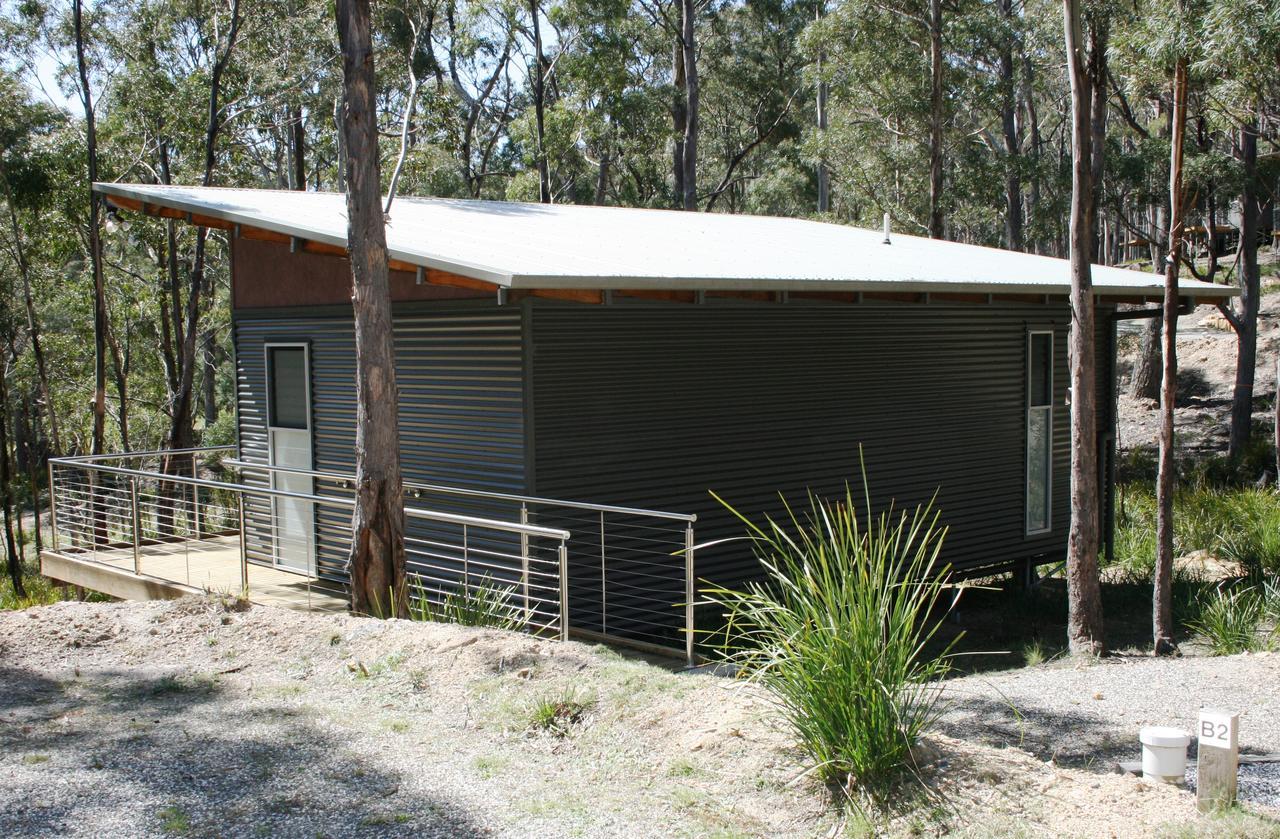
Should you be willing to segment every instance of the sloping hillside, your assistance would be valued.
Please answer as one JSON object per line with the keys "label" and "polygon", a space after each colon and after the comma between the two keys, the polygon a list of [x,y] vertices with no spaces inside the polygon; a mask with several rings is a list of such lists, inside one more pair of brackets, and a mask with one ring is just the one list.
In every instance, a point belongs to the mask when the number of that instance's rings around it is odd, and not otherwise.
{"label": "sloping hillside", "polygon": [[[168,603],[90,604],[70,602],[0,615],[0,710],[5,722],[0,763],[0,835],[195,836],[805,836],[859,833],[867,826],[833,813],[827,793],[810,782],[760,697],[742,684],[707,674],[684,674],[607,650],[489,630],[304,614],[196,598]],[[926,750],[932,787],[946,795],[874,830],[991,834],[1134,835],[1196,820],[1190,794],[1097,771],[1056,766],[1028,752],[939,735]],[[975,679],[964,690],[983,690]]]}

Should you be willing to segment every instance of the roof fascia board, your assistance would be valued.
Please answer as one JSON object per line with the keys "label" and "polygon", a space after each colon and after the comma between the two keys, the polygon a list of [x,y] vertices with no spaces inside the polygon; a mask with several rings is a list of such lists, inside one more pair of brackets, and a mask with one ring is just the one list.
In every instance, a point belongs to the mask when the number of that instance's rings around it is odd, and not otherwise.
{"label": "roof fascia board", "polygon": [[[168,196],[161,197],[149,192],[131,190],[125,186],[100,182],[94,184],[94,191],[107,196],[118,196],[157,206],[162,206],[188,213],[205,216],[245,227],[255,227],[284,235],[331,245],[347,250],[346,236],[338,236],[281,222],[267,221],[241,213],[219,209],[202,203],[185,201],[180,198]],[[449,260],[399,248],[388,247],[388,257],[415,265],[453,273],[505,287],[510,287],[511,274],[492,267],[473,264],[463,261]]]}
{"label": "roof fascia board", "polygon": [[[1009,283],[848,280],[792,280],[748,279],[728,277],[662,278],[638,276],[618,276],[596,277],[512,274],[509,285],[513,290],[548,288],[628,290],[662,290],[691,289],[715,291],[879,292],[1005,294],[1038,294],[1061,296],[1068,294],[1070,289],[1061,285],[1038,283]],[[1163,293],[1159,287],[1138,285],[1094,285],[1093,292],[1096,297],[1160,297]],[[1201,286],[1179,286],[1179,296],[1211,300],[1226,300],[1239,294],[1239,290],[1230,286]]]}

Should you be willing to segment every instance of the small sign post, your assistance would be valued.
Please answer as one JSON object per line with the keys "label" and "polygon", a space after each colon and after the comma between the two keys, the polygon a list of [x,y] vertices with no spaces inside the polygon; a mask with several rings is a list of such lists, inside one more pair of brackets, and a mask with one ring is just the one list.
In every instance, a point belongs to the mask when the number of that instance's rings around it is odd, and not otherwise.
{"label": "small sign post", "polygon": [[1223,711],[1201,710],[1197,729],[1198,743],[1197,774],[1197,799],[1198,809],[1203,812],[1221,809],[1231,806],[1236,801],[1238,766],[1238,715]]}

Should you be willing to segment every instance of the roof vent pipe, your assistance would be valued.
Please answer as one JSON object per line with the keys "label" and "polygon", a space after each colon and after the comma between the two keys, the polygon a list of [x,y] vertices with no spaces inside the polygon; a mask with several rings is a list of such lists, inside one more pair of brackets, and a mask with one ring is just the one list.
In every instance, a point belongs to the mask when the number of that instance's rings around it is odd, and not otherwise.
{"label": "roof vent pipe", "polygon": [[890,215],[887,211],[883,217],[883,229],[884,235],[883,244],[891,244],[890,231],[891,233],[890,222]]}

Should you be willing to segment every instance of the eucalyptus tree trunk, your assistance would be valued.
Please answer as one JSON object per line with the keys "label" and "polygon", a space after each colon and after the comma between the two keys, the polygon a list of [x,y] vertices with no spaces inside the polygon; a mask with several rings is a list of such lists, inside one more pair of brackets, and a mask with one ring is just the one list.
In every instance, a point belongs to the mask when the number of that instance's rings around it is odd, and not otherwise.
{"label": "eucalyptus tree trunk", "polygon": [[686,75],[683,44],[683,0],[676,0],[673,4],[676,16],[677,31],[673,43],[673,77],[674,99],[672,106],[673,130],[674,137],[673,150],[673,178],[675,201],[682,206],[684,194],[685,152],[684,146],[688,117],[688,109],[686,99]]}
{"label": "eucalyptus tree trunk", "polygon": [[942,0],[929,0],[928,36],[929,40],[929,56],[931,80],[930,89],[929,180],[929,215],[928,230],[930,238],[941,239],[944,235],[944,216],[942,204],[944,179],[943,140],[944,102],[944,88],[943,83],[944,63],[942,33]]}
{"label": "eucalyptus tree trunk", "polygon": [[1072,193],[1069,235],[1072,322],[1069,338],[1071,405],[1071,511],[1066,572],[1068,587],[1068,635],[1071,654],[1099,655],[1105,652],[1104,632],[1098,561],[1099,537],[1099,480],[1097,464],[1095,346],[1095,303],[1092,290],[1090,209],[1093,201],[1091,106],[1091,86],[1098,82],[1089,78],[1082,34],[1081,12],[1078,0],[1064,0],[1065,37],[1072,102]]}
{"label": "eucalyptus tree trunk", "polygon": [[684,72],[685,105],[686,111],[684,139],[682,153],[683,210],[697,211],[697,152],[699,128],[699,107],[700,87],[696,51],[696,0],[680,0],[682,33],[681,39],[682,61]]}
{"label": "eucalyptus tree trunk", "polygon": [[26,596],[23,580],[22,556],[14,538],[13,494],[12,492],[13,474],[9,436],[10,421],[9,410],[8,375],[10,367],[10,358],[6,357],[0,373],[0,503],[3,509],[3,522],[7,567],[15,595],[22,597]]}
{"label": "eucalyptus tree trunk", "polygon": [[1173,496],[1175,487],[1174,440],[1174,411],[1177,385],[1176,330],[1178,311],[1178,282],[1183,240],[1182,227],[1183,205],[1183,140],[1186,118],[1187,96],[1187,60],[1182,56],[1176,63],[1173,85],[1173,123],[1171,137],[1170,176],[1170,222],[1164,286],[1162,351],[1163,357],[1160,406],[1159,453],[1156,493],[1157,497],[1156,550],[1153,601],[1153,650],[1156,655],[1169,655],[1178,651],[1173,636],[1172,608],[1173,532]]}
{"label": "eucalyptus tree trunk", "polygon": [[299,104],[292,105],[290,122],[293,171],[293,189],[300,191],[306,191],[307,187],[306,164],[306,149],[305,126],[302,108]]}
{"label": "eucalyptus tree trunk", "polygon": [[30,264],[27,258],[17,211],[7,173],[0,161],[0,181],[4,186],[14,244],[14,251],[22,288],[26,319],[26,329],[32,349],[43,408],[47,418],[49,438],[53,456],[59,456],[62,452],[56,409],[53,403],[46,357],[44,352],[40,322],[35,306],[32,291]]}
{"label": "eucalyptus tree trunk", "polygon": [[[208,230],[204,227],[197,227],[192,266],[189,273],[184,325],[177,346],[178,355],[176,391],[171,396],[171,418],[167,448],[180,449],[194,447],[194,390],[202,302],[206,292],[206,257]],[[225,49],[216,58],[210,75],[204,143],[204,166],[202,186],[212,186],[215,168],[217,143],[222,125],[221,84],[236,45],[241,25],[240,0],[233,0]],[[181,321],[175,296],[175,325]]]}
{"label": "eucalyptus tree trunk", "polygon": [[[1002,43],[998,61],[998,70],[1002,93],[1001,114],[1002,132],[1005,156],[1005,234],[1006,248],[1019,252],[1024,249],[1022,180],[1021,175],[1021,151],[1016,121],[1017,103],[1015,82],[1014,45],[1012,29],[1006,40]],[[1012,27],[1014,23],[1013,0],[1000,0],[999,7],[1002,18]]]}
{"label": "eucalyptus tree trunk", "polygon": [[94,338],[95,344],[93,412],[91,454],[100,454],[104,452],[106,405],[106,342],[107,314],[102,259],[99,197],[92,189],[98,177],[97,142],[95,113],[86,57],[82,2],[75,0],[73,7],[73,20],[81,102],[85,119],[89,199],[89,219],[88,240],[94,287]]}
{"label": "eucalyptus tree trunk", "polygon": [[[825,48],[820,47],[817,58],[817,69],[819,76],[816,94],[816,124],[820,137],[824,138],[828,127],[828,84],[822,78],[827,58]],[[830,208],[830,172],[824,155],[819,157],[817,168],[817,212],[826,214]],[[819,0],[816,12],[816,20],[821,21],[825,11],[825,0]]]}
{"label": "eucalyptus tree trunk", "polygon": [[360,614],[405,617],[408,611],[405,573],[403,493],[399,452],[398,397],[394,361],[393,323],[389,288],[384,218],[382,214],[374,60],[371,38],[369,0],[338,0],[336,7],[337,24],[343,60],[344,96],[343,128],[347,158],[348,247],[352,272],[356,359],[357,418],[356,441],[356,494],[352,525],[353,535],[349,558],[351,610]]}
{"label": "eucalyptus tree trunk", "polygon": [[1260,280],[1258,258],[1259,205],[1256,187],[1258,131],[1257,116],[1253,117],[1240,127],[1239,155],[1244,168],[1244,183],[1241,190],[1241,222],[1239,248],[1239,282],[1241,290],[1240,308],[1233,318],[1228,311],[1228,319],[1237,335],[1237,359],[1230,425],[1229,456],[1234,459],[1242,456],[1251,438],[1255,371],[1257,360],[1257,331],[1260,300]]}
{"label": "eucalyptus tree trunk", "polygon": [[552,203],[548,163],[545,145],[545,96],[544,59],[540,25],[540,0],[529,0],[534,49],[533,88],[535,112],[536,152],[536,160],[539,179],[539,203]]}
{"label": "eucalyptus tree trunk", "polygon": [[1106,85],[1107,71],[1107,50],[1109,35],[1107,22],[1100,14],[1090,27],[1089,76],[1092,81],[1090,105],[1090,172],[1092,197],[1089,205],[1090,261],[1095,264],[1100,262],[1099,209],[1102,202],[1102,190],[1105,167],[1105,141],[1109,106]]}
{"label": "eucalyptus tree trunk", "polygon": [[[1153,317],[1148,323],[1143,335],[1138,357],[1135,364],[1131,381],[1130,392],[1134,397],[1152,400],[1159,399],[1161,360],[1160,340],[1161,332],[1161,320]],[[1167,240],[1162,240],[1170,213],[1166,196],[1152,208],[1151,214],[1153,218],[1149,226],[1150,236],[1149,245],[1153,270],[1162,273],[1166,251]],[[1169,136],[1172,129],[1172,112],[1164,109],[1162,100],[1158,106],[1165,116],[1163,131],[1165,137]]]}

